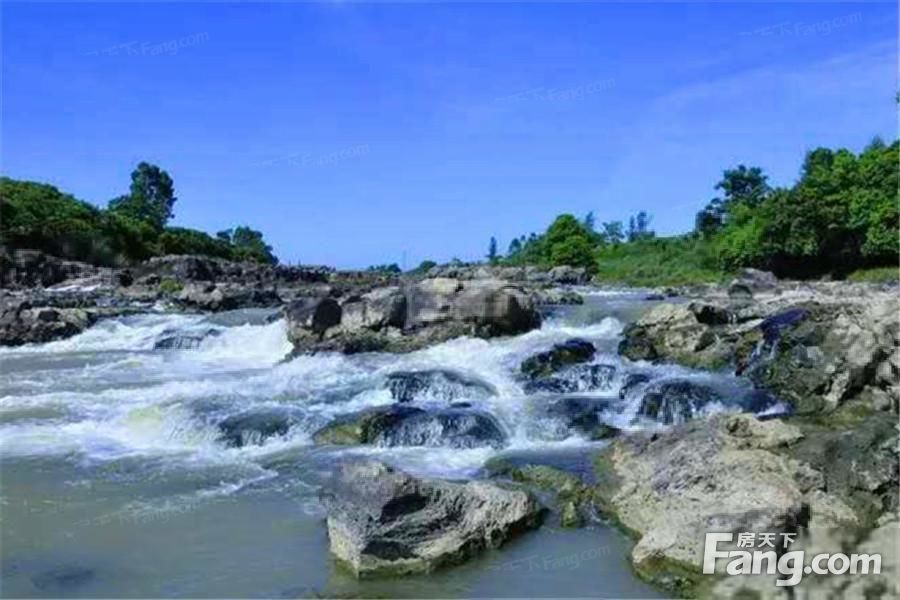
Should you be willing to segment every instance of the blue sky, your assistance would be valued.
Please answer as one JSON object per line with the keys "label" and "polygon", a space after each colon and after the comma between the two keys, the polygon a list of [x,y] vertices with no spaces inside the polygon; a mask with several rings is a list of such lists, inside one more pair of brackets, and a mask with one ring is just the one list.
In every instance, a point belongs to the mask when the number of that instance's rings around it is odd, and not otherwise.
{"label": "blue sky", "polygon": [[599,223],[647,210],[658,233],[685,232],[725,168],[741,162],[762,166],[776,185],[795,180],[804,151],[819,145],[861,148],[876,134],[891,140],[897,136],[896,3],[464,3],[342,3],[3,3],[2,12],[2,173],[15,178],[46,181],[100,206],[127,189],[130,171],[140,159],[159,164],[174,177],[178,197],[173,224],[211,231],[245,223],[263,231],[282,260],[350,267],[389,262],[479,258],[494,234],[503,249],[514,235],[543,230],[556,214],[594,212]]}

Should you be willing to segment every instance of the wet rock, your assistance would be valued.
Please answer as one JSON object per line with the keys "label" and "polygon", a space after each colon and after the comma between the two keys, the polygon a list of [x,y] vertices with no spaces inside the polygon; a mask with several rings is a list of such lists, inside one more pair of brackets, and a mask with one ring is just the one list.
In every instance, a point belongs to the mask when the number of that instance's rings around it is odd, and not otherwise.
{"label": "wet rock", "polygon": [[562,421],[566,426],[583,434],[589,439],[594,440],[605,439],[613,437],[619,433],[618,429],[603,422],[600,418],[600,413],[611,405],[609,400],[578,396],[569,396],[553,400],[546,405],[546,414],[550,417]]}
{"label": "wet rock", "polygon": [[628,373],[625,376],[619,392],[619,399],[625,399],[636,390],[651,380],[651,375],[644,373]]}
{"label": "wet rock", "polygon": [[584,484],[580,477],[548,465],[534,464],[516,465],[502,458],[489,461],[485,468],[492,477],[501,477],[527,486],[532,489],[553,494],[561,526],[571,528],[581,527],[585,524],[586,516],[594,513],[595,494],[592,488]]}
{"label": "wet rock", "polygon": [[177,333],[173,331],[165,331],[159,339],[154,344],[154,349],[170,349],[181,350],[196,349],[200,347],[204,339],[211,337],[216,337],[222,333],[216,329],[208,329],[202,332],[181,333]]}
{"label": "wet rock", "polygon": [[290,415],[282,411],[272,411],[270,412],[258,412],[235,415],[227,418],[217,425],[221,433],[219,439],[229,446],[234,447],[241,447],[253,445],[261,445],[267,440],[273,437],[286,435],[290,429],[292,422]]}
{"label": "wet rock", "polygon": [[535,290],[532,295],[535,303],[539,305],[580,305],[584,303],[584,297],[580,294],[572,290],[562,289],[544,289],[542,290]]}
{"label": "wet rock", "polygon": [[721,397],[713,390],[705,386],[688,381],[681,380],[677,381],[668,381],[652,386],[645,392],[638,411],[640,415],[657,421],[664,424],[683,423],[693,418],[711,403],[721,401]]}
{"label": "wet rock", "polygon": [[535,378],[527,382],[524,387],[526,393],[554,393],[558,394],[607,390],[611,389],[617,368],[613,365],[601,364],[592,364],[588,365],[580,364],[566,368],[552,376]]}
{"label": "wet rock", "polygon": [[554,345],[550,350],[539,353],[523,361],[520,367],[521,372],[527,376],[533,378],[551,375],[565,366],[589,361],[594,357],[596,350],[595,346],[589,341],[577,338],[573,338],[559,344]]}
{"label": "wet rock", "polygon": [[42,286],[47,287],[56,285],[72,279],[81,279],[98,276],[107,276],[111,277],[112,269],[98,267],[81,262],[66,260],[35,250],[20,249],[10,252],[0,248],[0,283],[4,289],[31,288]]}
{"label": "wet rock", "polygon": [[564,265],[551,268],[548,274],[551,281],[556,284],[573,285],[583,284],[588,282],[590,278],[584,267],[573,267]]}
{"label": "wet rock", "polygon": [[728,294],[730,298],[741,300],[749,300],[753,298],[754,294],[777,291],[778,281],[773,273],[750,268],[744,268],[738,275],[728,286]]}
{"label": "wet rock", "polygon": [[421,446],[463,448],[486,447],[501,448],[505,443],[505,436],[499,423],[488,413],[460,408],[453,408],[436,411],[427,411],[405,405],[394,405],[387,407],[378,407],[343,416],[316,432],[313,437],[316,443],[342,445],[369,444],[385,446]]}
{"label": "wet rock", "polygon": [[313,440],[318,444],[348,445],[369,444],[374,443],[384,430],[388,429],[411,415],[425,414],[424,410],[406,405],[392,405],[385,407],[377,407],[360,411],[339,417],[313,434]]}
{"label": "wet rock", "polygon": [[331,553],[358,577],[377,576],[395,576],[431,572],[441,567],[463,562],[482,551],[498,547],[512,537],[541,523],[542,509],[532,496],[523,491],[506,489],[485,481],[462,483],[416,478],[377,462],[360,461],[343,464],[332,482],[322,490],[321,499],[328,513],[327,522]]}
{"label": "wet rock", "polygon": [[389,374],[386,379],[386,384],[394,400],[404,403],[416,400],[437,400],[451,402],[460,398],[473,399],[482,399],[496,395],[496,391],[492,385],[480,380],[455,371],[443,369],[433,369],[420,371],[400,371]]}
{"label": "wet rock", "polygon": [[488,413],[455,408],[440,411],[414,414],[382,430],[373,441],[375,444],[387,446],[419,446],[465,448],[485,447],[502,448],[505,444],[505,436],[497,420]]}

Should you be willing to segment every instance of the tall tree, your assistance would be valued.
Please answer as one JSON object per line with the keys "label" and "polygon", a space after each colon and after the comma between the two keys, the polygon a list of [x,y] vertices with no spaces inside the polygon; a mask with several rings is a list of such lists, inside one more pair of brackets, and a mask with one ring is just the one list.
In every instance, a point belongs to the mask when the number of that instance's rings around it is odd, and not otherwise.
{"label": "tall tree", "polygon": [[140,162],[132,173],[130,191],[128,195],[118,197],[109,203],[109,209],[149,224],[158,231],[162,231],[166,224],[173,215],[173,207],[177,199],[174,193],[174,184],[168,173],[157,166],[144,162]]}
{"label": "tall tree", "polygon": [[496,263],[498,258],[498,246],[496,238],[492,236],[490,239],[489,247],[487,258],[491,264]]}
{"label": "tall tree", "polygon": [[625,238],[624,227],[622,221],[613,221],[611,222],[605,222],[601,224],[602,229],[601,238],[605,243],[615,245],[623,242]]}
{"label": "tall tree", "polygon": [[585,216],[583,220],[583,225],[585,229],[589,232],[595,232],[595,216],[593,211],[589,211]]}

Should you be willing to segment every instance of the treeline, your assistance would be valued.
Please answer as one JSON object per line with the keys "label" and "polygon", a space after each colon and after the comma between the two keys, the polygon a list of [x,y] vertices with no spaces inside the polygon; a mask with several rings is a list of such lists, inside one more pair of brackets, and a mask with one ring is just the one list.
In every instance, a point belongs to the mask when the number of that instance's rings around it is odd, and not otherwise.
{"label": "treeline", "polygon": [[492,238],[487,257],[493,263],[582,266],[600,279],[640,285],[678,284],[721,279],[740,267],[754,267],[774,271],[778,276],[800,278],[828,275],[843,277],[856,270],[882,266],[897,268],[900,255],[898,204],[900,183],[900,141],[889,145],[877,138],[858,155],[846,149],[819,148],[806,154],[798,181],[789,188],[772,188],[761,168],[741,165],[724,171],[722,180],[714,186],[718,194],[697,214],[694,231],[678,236],[658,238],[650,227],[651,217],[644,210],[629,219],[627,227],[621,220],[596,224],[592,213],[580,220],[568,214],[558,216],[543,234],[524,235],[511,241],[505,257],[498,254],[496,240]]}
{"label": "treeline", "polygon": [[167,226],[177,200],[172,179],[167,172],[154,165],[141,162],[132,173],[129,193],[110,200],[105,210],[64,193],[51,185],[0,177],[0,243],[12,250],[23,248],[40,250],[61,257],[100,265],[117,266],[143,261],[153,256],[172,254],[197,254],[234,260],[276,264],[277,259],[259,231],[243,226],[219,232],[214,236],[198,230]]}

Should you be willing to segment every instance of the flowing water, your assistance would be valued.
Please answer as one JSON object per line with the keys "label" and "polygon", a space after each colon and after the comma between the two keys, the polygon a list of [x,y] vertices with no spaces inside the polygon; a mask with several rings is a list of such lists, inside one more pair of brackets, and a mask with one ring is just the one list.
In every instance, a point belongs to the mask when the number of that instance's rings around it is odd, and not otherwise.
{"label": "flowing water", "polygon": [[[108,320],[69,340],[0,351],[0,517],[0,594],[6,597],[301,597],[321,596],[491,597],[655,597],[659,594],[636,579],[628,566],[629,539],[599,520],[580,530],[560,529],[552,518],[539,529],[469,563],[425,577],[358,582],[330,562],[318,489],[337,461],[352,455],[370,455],[417,474],[455,478],[480,477],[486,461],[495,456],[557,464],[587,472],[588,454],[601,446],[545,410],[558,393],[528,392],[518,370],[522,359],[575,336],[592,341],[599,350],[592,364],[612,365],[611,376],[593,387],[572,379],[581,396],[596,399],[601,420],[623,429],[665,426],[639,413],[642,395],[654,382],[687,381],[715,389],[723,400],[705,403],[698,412],[742,409],[749,390],[744,382],[730,376],[624,362],[615,353],[622,325],[647,307],[638,293],[589,293],[586,305],[559,309],[548,315],[541,330],[502,340],[459,339],[408,355],[304,356],[282,363],[289,349],[284,322],[271,312],[249,310],[210,316],[153,313]],[[424,436],[427,447],[324,447],[311,444],[311,434],[338,415],[394,402],[388,379],[395,372],[430,372],[438,368],[479,384],[468,389],[442,379],[421,393],[414,404],[427,407],[454,400],[494,416],[503,433],[502,447],[442,448],[440,431]],[[244,430],[229,438],[225,424],[247,416],[275,414],[279,427]],[[621,384],[635,371],[650,379],[620,397]],[[160,341],[175,334],[187,337],[186,349],[160,349]]]}

